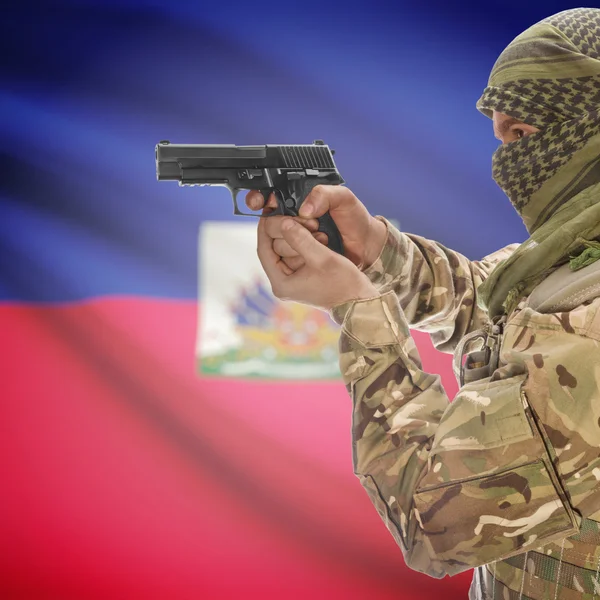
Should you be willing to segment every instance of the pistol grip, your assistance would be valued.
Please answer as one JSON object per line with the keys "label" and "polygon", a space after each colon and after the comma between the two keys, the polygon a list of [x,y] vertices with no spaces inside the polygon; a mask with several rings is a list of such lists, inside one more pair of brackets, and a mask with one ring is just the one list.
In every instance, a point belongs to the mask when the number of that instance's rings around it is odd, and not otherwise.
{"label": "pistol grip", "polygon": [[341,235],[334,221],[329,212],[327,212],[317,220],[319,225],[318,231],[328,234],[328,248],[344,256],[344,249]]}
{"label": "pistol grip", "polygon": [[[328,238],[327,247],[332,250],[344,256],[344,249],[341,235],[334,221],[329,212],[318,218],[319,231],[327,234]],[[310,179],[306,180],[300,180],[294,190],[294,197],[297,198],[297,202],[293,209],[297,215],[302,204],[315,186],[320,185],[327,185],[328,181],[321,179]],[[285,211],[285,205],[281,207]]]}
{"label": "pistol grip", "polygon": [[[261,191],[266,201],[270,192],[275,193],[278,205],[277,209],[269,213],[269,216],[280,215],[298,216],[299,209],[313,187],[325,183],[320,180],[311,180],[305,181],[301,180],[294,183],[285,195],[278,188],[271,188]],[[332,250],[344,256],[344,249],[341,235],[334,221],[329,212],[318,218],[318,231],[325,233],[328,237],[327,247]]]}

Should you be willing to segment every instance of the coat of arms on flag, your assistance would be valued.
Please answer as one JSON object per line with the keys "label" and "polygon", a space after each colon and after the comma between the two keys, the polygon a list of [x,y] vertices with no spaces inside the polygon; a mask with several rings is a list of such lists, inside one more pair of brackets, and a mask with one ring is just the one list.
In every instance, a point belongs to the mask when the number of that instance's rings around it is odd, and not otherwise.
{"label": "coat of arms on flag", "polygon": [[199,374],[233,377],[307,380],[324,379],[339,379],[338,348],[339,328],[325,312],[296,303],[279,301],[272,295],[270,284],[263,271],[256,253],[256,223],[226,222],[204,222],[200,228],[199,251],[200,284],[199,293],[200,302],[196,351]]}

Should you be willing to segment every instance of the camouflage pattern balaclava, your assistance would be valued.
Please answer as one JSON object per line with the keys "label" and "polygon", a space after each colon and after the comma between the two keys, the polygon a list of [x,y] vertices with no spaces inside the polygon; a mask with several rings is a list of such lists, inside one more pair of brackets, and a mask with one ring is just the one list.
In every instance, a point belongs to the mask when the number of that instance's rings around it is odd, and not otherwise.
{"label": "camouflage pattern balaclava", "polygon": [[495,63],[488,84],[477,104],[479,110],[491,118],[494,110],[541,129],[540,131],[499,147],[494,154],[492,162],[493,178],[509,197],[531,236],[512,257],[500,265],[480,289],[481,303],[493,316],[509,311],[518,297],[526,295],[553,269],[569,260],[570,254],[584,248],[587,242],[600,236],[600,9],[579,8],[561,12],[532,26],[510,43]]}

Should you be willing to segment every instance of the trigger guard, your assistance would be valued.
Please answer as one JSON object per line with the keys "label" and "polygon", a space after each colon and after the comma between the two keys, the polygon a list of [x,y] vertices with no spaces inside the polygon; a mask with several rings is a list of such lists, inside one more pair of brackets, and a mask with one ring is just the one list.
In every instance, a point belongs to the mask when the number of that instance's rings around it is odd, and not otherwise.
{"label": "trigger guard", "polygon": [[234,215],[243,215],[243,213],[241,212],[237,203],[237,197],[239,192],[241,188],[233,188],[229,186],[227,186],[231,194],[233,202],[234,208]]}

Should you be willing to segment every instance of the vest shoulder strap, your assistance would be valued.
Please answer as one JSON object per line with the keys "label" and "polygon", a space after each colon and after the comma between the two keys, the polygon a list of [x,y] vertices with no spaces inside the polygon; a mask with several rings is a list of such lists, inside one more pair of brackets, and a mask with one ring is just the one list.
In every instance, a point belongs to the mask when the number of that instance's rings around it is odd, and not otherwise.
{"label": "vest shoulder strap", "polygon": [[562,312],[570,311],[584,302],[600,296],[600,260],[576,271],[572,271],[567,263],[557,269],[545,279],[533,290],[528,299],[527,306],[539,312],[545,313]]}

